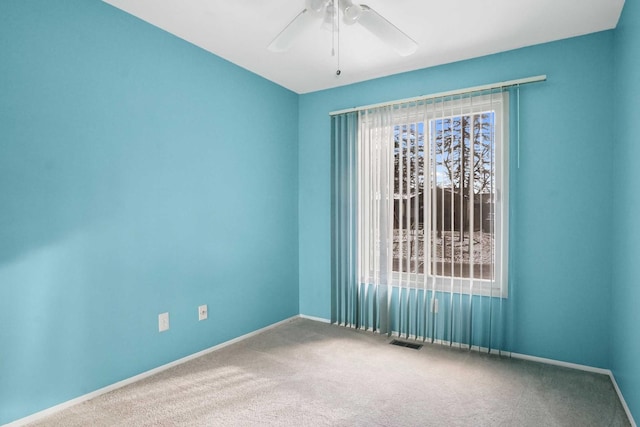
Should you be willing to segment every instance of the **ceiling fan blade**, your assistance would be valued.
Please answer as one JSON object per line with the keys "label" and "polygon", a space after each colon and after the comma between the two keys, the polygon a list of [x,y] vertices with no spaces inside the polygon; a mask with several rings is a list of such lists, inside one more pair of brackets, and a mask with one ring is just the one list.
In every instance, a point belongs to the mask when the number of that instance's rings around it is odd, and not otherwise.
{"label": "ceiling fan blade", "polygon": [[295,39],[307,28],[309,28],[309,24],[316,19],[318,16],[307,9],[304,9],[278,34],[268,46],[268,50],[275,52],[284,52],[288,50]]}
{"label": "ceiling fan blade", "polygon": [[357,21],[374,35],[392,47],[400,56],[407,56],[413,54],[417,49],[417,43],[393,24],[387,20],[367,5],[360,4],[362,11]]}

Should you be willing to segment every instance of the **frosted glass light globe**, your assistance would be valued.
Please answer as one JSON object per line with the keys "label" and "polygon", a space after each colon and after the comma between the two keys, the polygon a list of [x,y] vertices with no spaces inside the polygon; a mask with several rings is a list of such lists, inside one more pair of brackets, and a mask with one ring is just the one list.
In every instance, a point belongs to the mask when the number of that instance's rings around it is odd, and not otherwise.
{"label": "frosted glass light globe", "polygon": [[345,24],[350,25],[356,23],[360,17],[362,12],[362,8],[358,5],[351,4],[344,9],[344,20]]}

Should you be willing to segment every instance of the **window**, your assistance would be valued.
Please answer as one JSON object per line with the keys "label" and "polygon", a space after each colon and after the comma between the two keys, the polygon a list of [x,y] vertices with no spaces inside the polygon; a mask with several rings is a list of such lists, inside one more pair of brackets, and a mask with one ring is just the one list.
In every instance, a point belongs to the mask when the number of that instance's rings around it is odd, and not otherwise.
{"label": "window", "polygon": [[391,282],[393,285],[506,297],[507,292],[508,168],[508,93],[496,93],[487,95],[461,97],[390,111],[386,120],[363,113],[360,118],[358,161],[358,232],[359,272],[363,283]]}

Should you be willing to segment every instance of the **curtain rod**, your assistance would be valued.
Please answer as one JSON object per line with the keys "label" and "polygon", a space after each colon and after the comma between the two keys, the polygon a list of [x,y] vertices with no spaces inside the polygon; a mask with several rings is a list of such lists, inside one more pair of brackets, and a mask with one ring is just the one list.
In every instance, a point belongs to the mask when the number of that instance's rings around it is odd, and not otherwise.
{"label": "curtain rod", "polygon": [[374,104],[331,112],[328,114],[331,116],[353,112],[357,112],[374,108],[392,106],[401,104],[421,101],[472,92],[482,91],[500,88],[504,88],[546,81],[548,77],[545,75],[541,75],[531,77],[518,79],[473,87],[438,93],[429,95],[425,95],[396,101]]}

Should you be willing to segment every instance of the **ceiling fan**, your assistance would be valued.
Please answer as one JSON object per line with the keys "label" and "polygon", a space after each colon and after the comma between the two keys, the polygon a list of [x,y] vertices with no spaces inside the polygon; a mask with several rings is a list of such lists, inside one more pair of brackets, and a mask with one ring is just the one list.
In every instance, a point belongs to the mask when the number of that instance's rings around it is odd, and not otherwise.
{"label": "ceiling fan", "polygon": [[417,43],[393,24],[367,5],[363,4],[355,4],[350,0],[306,0],[305,7],[275,38],[267,48],[272,52],[283,52],[288,50],[295,40],[308,26],[320,23],[327,26],[335,33],[339,27],[338,19],[341,13],[342,21],[347,25],[359,24],[393,49],[401,56],[407,56],[413,54],[417,48]]}

